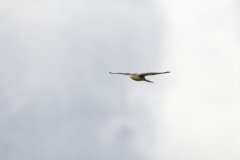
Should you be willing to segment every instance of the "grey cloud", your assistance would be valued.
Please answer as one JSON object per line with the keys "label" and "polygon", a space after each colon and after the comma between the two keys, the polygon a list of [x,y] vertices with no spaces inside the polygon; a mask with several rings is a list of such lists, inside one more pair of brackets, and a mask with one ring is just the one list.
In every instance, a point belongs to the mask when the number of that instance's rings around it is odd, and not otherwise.
{"label": "grey cloud", "polygon": [[[0,105],[0,142],[0,158],[4,160],[19,159],[87,159],[91,160],[96,159],[100,160],[113,159],[137,160],[146,159],[151,152],[151,144],[149,140],[153,129],[147,124],[153,122],[143,107],[135,108],[127,99],[128,93],[131,89],[131,80],[126,77],[116,76],[109,76],[108,71],[127,71],[131,72],[150,71],[156,66],[162,38],[161,37],[163,26],[161,15],[156,9],[153,2],[145,1],[125,1],[113,3],[107,0],[105,4],[94,1],[75,1],[27,2],[16,7],[9,3],[10,10],[0,13],[1,33]],[[147,148],[144,152],[142,148]]]}

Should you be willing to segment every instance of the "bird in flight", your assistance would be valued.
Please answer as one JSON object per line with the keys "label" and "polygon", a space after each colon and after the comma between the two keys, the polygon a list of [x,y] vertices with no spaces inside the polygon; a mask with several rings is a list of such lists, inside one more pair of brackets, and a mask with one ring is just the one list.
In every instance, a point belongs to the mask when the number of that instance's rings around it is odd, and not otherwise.
{"label": "bird in flight", "polygon": [[160,74],[171,73],[168,71],[166,72],[150,72],[138,74],[134,73],[114,73],[108,72],[111,74],[120,74],[130,76],[130,78],[136,81],[144,81],[148,82],[153,83],[153,82],[146,79],[145,80],[145,76],[150,76]]}

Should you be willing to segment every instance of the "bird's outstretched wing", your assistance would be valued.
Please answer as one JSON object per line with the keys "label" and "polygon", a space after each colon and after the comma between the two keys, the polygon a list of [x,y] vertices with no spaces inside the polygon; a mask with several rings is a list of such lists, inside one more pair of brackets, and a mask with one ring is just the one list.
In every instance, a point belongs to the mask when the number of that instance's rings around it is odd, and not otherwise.
{"label": "bird's outstretched wing", "polygon": [[168,71],[166,72],[150,72],[138,74],[140,76],[149,76],[153,75],[162,74],[171,73]]}
{"label": "bird's outstretched wing", "polygon": [[118,74],[127,75],[131,75],[131,73],[116,73],[108,72],[111,74]]}

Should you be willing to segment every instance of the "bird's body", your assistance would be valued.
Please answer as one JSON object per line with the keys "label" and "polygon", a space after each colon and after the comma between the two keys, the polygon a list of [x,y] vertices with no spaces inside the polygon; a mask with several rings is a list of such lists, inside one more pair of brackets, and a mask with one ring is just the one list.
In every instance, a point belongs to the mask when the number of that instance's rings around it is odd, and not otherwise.
{"label": "bird's body", "polygon": [[114,73],[108,72],[111,74],[119,74],[126,75],[130,76],[130,78],[136,81],[144,81],[152,83],[154,83],[150,81],[146,79],[145,80],[145,76],[155,75],[160,74],[171,73],[168,71],[166,72],[150,72],[138,74],[134,73]]}

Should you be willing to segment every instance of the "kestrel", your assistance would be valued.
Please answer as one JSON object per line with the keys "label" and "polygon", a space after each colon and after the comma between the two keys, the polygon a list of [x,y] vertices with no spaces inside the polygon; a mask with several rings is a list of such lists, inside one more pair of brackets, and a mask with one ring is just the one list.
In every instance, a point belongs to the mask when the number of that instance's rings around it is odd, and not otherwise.
{"label": "kestrel", "polygon": [[168,71],[166,72],[150,72],[138,74],[134,73],[114,73],[108,72],[111,74],[120,74],[130,76],[130,78],[136,81],[144,81],[148,82],[153,83],[153,82],[146,79],[145,80],[145,76],[148,76],[160,74],[171,73]]}

